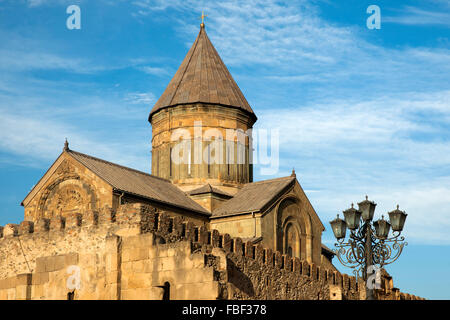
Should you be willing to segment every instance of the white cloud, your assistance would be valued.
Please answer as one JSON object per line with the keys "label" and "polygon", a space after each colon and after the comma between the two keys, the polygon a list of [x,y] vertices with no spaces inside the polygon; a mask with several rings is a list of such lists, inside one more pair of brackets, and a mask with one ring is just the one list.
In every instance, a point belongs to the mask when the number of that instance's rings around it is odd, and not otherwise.
{"label": "white cloud", "polygon": [[156,102],[156,98],[153,93],[129,93],[125,99],[125,101],[126,101],[132,104],[145,104],[149,106],[155,103]]}
{"label": "white cloud", "polygon": [[[415,7],[409,6],[405,6],[402,11],[402,15],[392,16],[382,16],[382,23],[386,22],[391,23],[401,24],[408,25],[435,25],[450,26],[450,14],[444,10],[445,11],[435,11],[425,10]],[[448,7],[448,1],[447,4]]]}
{"label": "white cloud", "polygon": [[30,8],[43,6],[44,5],[63,5],[80,4],[84,1],[82,0],[26,0],[27,4]]}
{"label": "white cloud", "polygon": [[69,140],[71,149],[83,152],[87,152],[95,156],[121,164],[129,166],[149,172],[150,157],[146,158],[148,146],[144,143],[146,139],[138,139],[139,131],[133,132],[129,130],[118,130],[115,135],[127,134],[129,142],[124,144],[122,140],[113,138],[105,139],[101,131],[96,131],[94,127],[88,131],[83,129],[69,121],[62,121],[55,117],[31,117],[27,115],[7,113],[2,110],[0,120],[0,149],[6,153],[18,155],[29,164],[34,162],[34,166],[41,166],[49,161],[55,160],[62,148],[65,136]]}
{"label": "white cloud", "polygon": [[159,67],[144,66],[139,68],[142,71],[148,74],[159,76],[163,76],[171,74],[166,69]]}
{"label": "white cloud", "polygon": [[28,51],[28,52],[11,49],[6,50],[0,50],[0,69],[2,70],[18,72],[16,71],[35,70],[63,70],[75,73],[92,73],[104,69],[91,63],[84,59],[64,57],[56,54],[36,51]]}
{"label": "white cloud", "polygon": [[[205,2],[203,7],[207,15],[206,28],[209,36],[226,64],[236,72],[232,72],[236,78],[245,78],[250,83],[260,83],[259,92],[265,92],[273,87],[270,81],[284,83],[294,89],[293,84],[298,83],[321,85],[308,90],[308,95],[317,99],[337,94],[366,96],[411,90],[421,91],[446,89],[450,70],[450,50],[421,47],[384,47],[370,42],[365,34],[365,25],[344,26],[326,21],[320,17],[320,13],[314,2],[301,0],[293,1],[253,0],[242,2],[227,0],[213,3]],[[198,1],[164,1],[147,0],[132,2],[148,15],[156,10],[173,9],[176,13],[173,18],[176,22],[174,26],[186,41],[186,46],[190,47],[199,29],[195,22],[199,17]],[[250,101],[264,106],[267,96],[262,101],[256,100]],[[179,12],[183,13],[184,19],[177,19]],[[298,89],[292,95],[292,99],[297,98]],[[267,80],[265,85],[261,83],[262,76]],[[269,101],[272,104],[280,101]],[[271,93],[275,100],[277,96]]]}
{"label": "white cloud", "polygon": [[288,175],[291,168],[295,165],[298,180],[305,188],[310,199],[329,231],[328,222],[353,202],[362,201],[365,194],[378,203],[377,211],[379,216],[395,208],[397,202],[408,214],[407,233],[409,240],[417,243],[450,244],[450,173],[450,90],[437,92],[421,93],[405,93],[401,96],[385,96],[375,100],[362,101],[340,100],[294,108],[277,108],[276,113],[268,110],[260,114],[258,127],[269,128],[276,128],[280,130],[281,175]]}

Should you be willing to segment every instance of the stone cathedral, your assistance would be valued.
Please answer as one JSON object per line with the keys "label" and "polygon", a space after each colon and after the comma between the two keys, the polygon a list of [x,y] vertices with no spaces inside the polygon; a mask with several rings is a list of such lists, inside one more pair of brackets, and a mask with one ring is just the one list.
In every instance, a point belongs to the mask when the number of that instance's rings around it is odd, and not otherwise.
{"label": "stone cathedral", "polygon": [[[333,252],[322,244],[321,237],[325,228],[298,181],[294,172],[290,176],[253,182],[251,129],[258,119],[211,42],[202,23],[198,36],[166,89],[151,110],[148,119],[152,128],[152,173],[141,172],[70,149],[67,140],[61,154],[23,200],[24,220],[21,224],[8,224],[0,228],[0,299],[355,299],[364,299],[366,285],[354,277],[340,273],[332,264]],[[201,123],[200,135],[213,130],[226,140],[221,152],[215,149],[225,161],[195,161],[195,145],[200,144],[201,150],[208,150],[215,141],[198,139],[196,123]],[[400,292],[392,284],[392,279],[386,274],[379,297],[385,299],[410,299],[415,297]],[[183,150],[184,162],[173,161],[172,155],[178,143],[172,136],[181,129],[188,147]],[[230,132],[247,132],[243,140],[225,133]]]}

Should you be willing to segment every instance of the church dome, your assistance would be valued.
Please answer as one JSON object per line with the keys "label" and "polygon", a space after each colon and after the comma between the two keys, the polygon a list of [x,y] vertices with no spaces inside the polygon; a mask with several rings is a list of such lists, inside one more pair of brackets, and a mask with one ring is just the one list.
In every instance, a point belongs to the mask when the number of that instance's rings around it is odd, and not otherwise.
{"label": "church dome", "polygon": [[[257,118],[249,104],[209,39],[202,23],[198,36],[166,89],[152,109],[148,119],[152,126],[152,174],[169,180],[185,191],[194,190],[208,183],[228,193],[232,193],[244,184],[253,181],[252,150],[252,127]],[[179,151],[180,144],[173,139],[180,128],[185,134],[181,139],[188,144]],[[173,161],[173,156],[178,160]]]}
{"label": "church dome", "polygon": [[154,114],[165,108],[181,105],[199,103],[210,104],[241,109],[246,112],[256,121],[257,118],[249,104],[216,50],[207,35],[203,24],[195,41],[172,79],[164,92],[158,100],[151,111],[149,117],[150,123]]}

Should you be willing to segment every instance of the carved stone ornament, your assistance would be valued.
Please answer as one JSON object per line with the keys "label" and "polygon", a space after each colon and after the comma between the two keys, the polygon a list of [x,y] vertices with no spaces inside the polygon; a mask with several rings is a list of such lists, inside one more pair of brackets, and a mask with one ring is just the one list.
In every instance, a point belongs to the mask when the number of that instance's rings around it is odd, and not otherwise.
{"label": "carved stone ornament", "polygon": [[66,160],[64,160],[57,169],[56,172],[56,174],[61,175],[68,175],[73,172],[74,172],[74,169],[70,163]]}

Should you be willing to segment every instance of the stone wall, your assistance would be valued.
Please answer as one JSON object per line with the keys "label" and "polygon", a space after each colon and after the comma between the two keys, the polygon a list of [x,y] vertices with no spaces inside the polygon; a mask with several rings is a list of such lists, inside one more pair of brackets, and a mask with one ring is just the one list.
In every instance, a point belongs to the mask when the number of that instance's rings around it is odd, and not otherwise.
{"label": "stone wall", "polygon": [[[253,180],[252,166],[249,160],[249,139],[245,138],[242,144],[244,161],[238,161],[238,144],[235,137],[228,137],[227,130],[241,130],[245,132],[253,127],[254,119],[246,113],[236,108],[226,108],[212,104],[197,103],[162,109],[152,116],[152,174],[172,181],[185,191],[191,190],[208,183],[212,184],[226,192],[233,194],[239,191],[236,187]],[[191,160],[180,164],[170,162],[170,154],[177,142],[171,140],[176,130],[183,130],[182,140],[191,141],[191,153],[185,157],[190,156]],[[208,165],[205,159],[198,161],[194,160],[203,157],[203,152],[207,152],[207,148],[211,135],[217,135],[220,133],[223,139],[223,150],[217,150],[212,144],[211,149],[212,159],[219,159]],[[197,134],[195,127],[195,123],[201,122],[201,128]],[[226,148],[227,137],[232,151]],[[227,152],[230,158],[226,157]]]}
{"label": "stone wall", "polygon": [[[249,242],[245,243],[239,238],[232,238],[227,234],[221,234],[216,230],[209,231],[203,226],[197,226],[181,217],[172,217],[150,206],[141,204],[122,205],[117,212],[105,210],[99,213],[74,214],[64,218],[53,218],[49,220],[39,220],[36,224],[26,221],[18,225],[9,224],[0,229],[0,299],[160,299],[164,298],[177,299],[359,299],[365,291],[363,283],[356,283],[355,278],[271,250]],[[74,275],[74,268],[80,271],[80,286],[75,289],[69,287],[68,282]],[[415,298],[408,295],[398,294],[396,298]]]}

